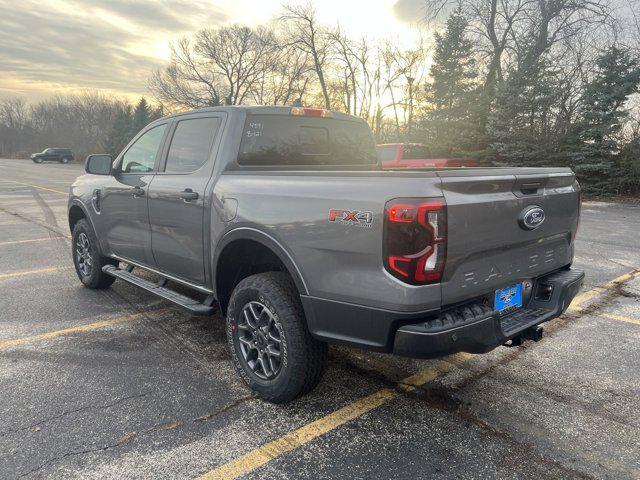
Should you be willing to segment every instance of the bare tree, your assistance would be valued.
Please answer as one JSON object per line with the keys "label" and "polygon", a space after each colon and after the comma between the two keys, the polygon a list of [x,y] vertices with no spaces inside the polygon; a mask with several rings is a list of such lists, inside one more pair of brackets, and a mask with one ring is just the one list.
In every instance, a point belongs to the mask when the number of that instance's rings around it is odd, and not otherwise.
{"label": "bare tree", "polygon": [[414,83],[419,76],[421,76],[424,57],[424,50],[420,44],[414,49],[401,50],[389,42],[386,42],[379,51],[382,65],[382,95],[388,95],[390,102],[382,107],[382,112],[387,108],[392,108],[396,134],[400,137],[402,125],[407,126],[407,116],[412,108]]}
{"label": "bare tree", "polygon": [[188,39],[183,39],[173,46],[170,64],[165,70],[155,72],[150,81],[149,87],[157,100],[170,105],[180,107],[195,108],[222,104],[233,105],[243,103],[251,94],[255,86],[264,77],[264,68],[269,68],[278,49],[271,30],[264,27],[251,28],[237,25],[201,30],[196,35],[193,43]]}
{"label": "bare tree", "polygon": [[485,91],[491,96],[496,84],[502,80],[505,55],[510,51],[520,56],[519,62],[534,63],[554,45],[579,33],[584,26],[592,26],[591,31],[595,30],[595,25],[605,24],[611,20],[610,9],[610,0],[426,0],[427,20],[435,20],[450,12],[452,8],[459,8],[461,13],[469,20],[470,29],[483,42],[479,44],[479,50],[485,56],[487,67],[484,84]]}
{"label": "bare tree", "polygon": [[189,39],[183,38],[171,47],[171,57],[169,65],[165,69],[154,72],[149,82],[149,89],[157,101],[172,108],[197,108],[220,105],[221,101],[221,87],[214,73],[208,69],[206,63],[193,52],[192,45]]}
{"label": "bare tree", "polygon": [[331,109],[331,102],[325,72],[327,64],[333,43],[330,32],[318,23],[315,10],[310,2],[305,5],[284,5],[284,13],[279,17],[285,26],[289,44],[294,46],[309,56],[313,65],[313,68],[318,80],[326,108]]}
{"label": "bare tree", "polygon": [[474,32],[479,39],[485,42],[477,47],[486,59],[487,67],[484,89],[492,93],[496,83],[502,80],[502,64],[505,53],[508,49],[514,37],[514,30],[520,22],[526,18],[526,10],[537,0],[425,0],[428,21],[439,20],[450,13],[452,8],[458,8],[461,14],[469,20],[470,31]]}
{"label": "bare tree", "polygon": [[225,103],[229,105],[241,104],[245,99],[262,73],[262,69],[278,47],[270,30],[263,27],[252,29],[246,26],[234,25],[230,27],[202,30],[196,34],[196,43],[195,50],[210,67],[212,71],[219,74],[225,80]]}
{"label": "bare tree", "polygon": [[29,110],[24,100],[20,98],[8,98],[0,100],[0,154],[11,154],[23,148],[29,143],[30,135],[30,131]]}
{"label": "bare tree", "polygon": [[269,56],[265,56],[261,61],[260,74],[251,91],[251,100],[255,103],[261,105],[285,105],[297,102],[302,102],[309,83],[309,77],[313,75],[313,68],[308,54],[279,39],[275,39],[279,47]]}
{"label": "bare tree", "polygon": [[28,108],[23,98],[7,98],[0,101],[0,123],[10,128],[22,128],[27,125],[28,117]]}
{"label": "bare tree", "polygon": [[357,52],[356,54],[357,45],[339,29],[337,29],[329,34],[335,49],[335,56],[337,83],[340,88],[340,100],[346,112],[352,114],[357,115],[359,98],[358,79],[362,65],[358,61]]}

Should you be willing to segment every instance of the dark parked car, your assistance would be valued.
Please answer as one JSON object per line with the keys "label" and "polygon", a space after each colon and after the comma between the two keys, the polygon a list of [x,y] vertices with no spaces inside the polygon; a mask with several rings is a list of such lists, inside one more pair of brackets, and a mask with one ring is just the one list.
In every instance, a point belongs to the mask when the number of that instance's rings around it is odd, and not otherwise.
{"label": "dark parked car", "polygon": [[45,161],[55,161],[66,164],[74,159],[73,153],[70,149],[58,148],[48,148],[43,151],[39,153],[32,154],[30,158],[31,158],[34,163],[41,163]]}

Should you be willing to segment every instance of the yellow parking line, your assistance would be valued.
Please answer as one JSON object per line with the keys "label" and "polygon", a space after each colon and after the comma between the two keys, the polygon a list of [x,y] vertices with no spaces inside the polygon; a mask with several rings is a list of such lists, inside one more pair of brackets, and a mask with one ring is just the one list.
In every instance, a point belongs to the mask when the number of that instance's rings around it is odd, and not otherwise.
{"label": "yellow parking line", "polygon": [[168,310],[168,307],[147,312],[141,312],[127,315],[115,318],[58,330],[32,336],[0,342],[0,350],[3,349],[27,343],[31,343],[36,341],[54,338],[60,336],[74,333],[91,331],[105,327],[132,321],[137,319],[144,315],[162,313]]}
{"label": "yellow parking line", "polygon": [[570,311],[577,311],[581,310],[580,305],[602,293],[606,291],[616,284],[633,278],[640,274],[640,269],[636,269],[613,279],[602,285],[598,286],[575,297],[568,309]]}
{"label": "yellow parking line", "polygon": [[599,315],[607,318],[628,323],[636,324],[640,325],[640,319],[636,319],[629,317],[612,314],[606,313],[600,313]]}
{"label": "yellow parking line", "polygon": [[0,246],[6,245],[10,245],[28,243],[39,242],[53,240],[64,239],[68,237],[58,236],[56,237],[47,237],[32,239],[19,240],[11,241],[0,242]]}
{"label": "yellow parking line", "polygon": [[[295,449],[376,408],[398,397],[400,392],[386,388],[377,391],[323,417],[287,434],[252,451],[199,477],[200,480],[226,479],[235,479],[252,471],[285,453]],[[437,362],[436,366],[404,379],[398,385],[405,390],[412,390],[455,368],[456,364],[442,360]],[[450,357],[454,360],[461,360],[470,358],[474,355],[458,354]]]}
{"label": "yellow parking line", "polygon": [[5,279],[42,273],[49,273],[58,271],[62,269],[62,267],[50,267],[46,268],[32,270],[18,271],[4,274],[0,274],[0,279]]}
{"label": "yellow parking line", "polygon": [[[207,480],[220,479],[231,480],[247,474],[274,459],[305,444],[374,409],[397,398],[400,394],[398,391],[385,388],[352,403],[279,438],[263,445],[200,476],[198,480]],[[410,391],[433,380],[451,370],[464,361],[473,358],[474,354],[458,353],[437,362],[435,367],[428,368],[402,380],[398,385],[401,390]],[[629,279],[640,273],[640,270],[635,270],[618,277],[604,284],[575,297],[570,308],[576,310],[583,303],[610,288],[615,284]]]}
{"label": "yellow parking line", "polygon": [[19,182],[11,180],[5,180],[11,183],[26,186],[33,188],[39,189],[56,193],[64,195],[68,195],[69,192],[65,192],[58,190],[52,189],[45,187],[37,185],[29,184],[21,182]]}

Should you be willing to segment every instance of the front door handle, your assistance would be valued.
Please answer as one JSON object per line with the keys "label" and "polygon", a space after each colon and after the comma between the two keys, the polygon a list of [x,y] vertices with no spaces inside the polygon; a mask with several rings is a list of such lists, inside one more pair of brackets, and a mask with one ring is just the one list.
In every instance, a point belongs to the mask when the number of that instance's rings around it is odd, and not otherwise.
{"label": "front door handle", "polygon": [[132,196],[135,198],[142,196],[144,196],[145,193],[143,188],[139,186],[136,186],[132,188]]}
{"label": "front door handle", "polygon": [[186,188],[185,190],[180,193],[180,197],[187,202],[198,199],[199,195],[198,193],[189,188]]}

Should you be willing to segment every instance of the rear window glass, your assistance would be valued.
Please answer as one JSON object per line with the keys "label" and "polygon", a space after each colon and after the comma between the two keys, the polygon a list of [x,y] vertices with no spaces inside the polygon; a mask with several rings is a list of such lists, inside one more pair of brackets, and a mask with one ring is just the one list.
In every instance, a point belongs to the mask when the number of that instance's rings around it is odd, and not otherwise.
{"label": "rear window glass", "polygon": [[178,122],[169,148],[165,172],[170,173],[189,173],[198,170],[208,159],[213,141],[220,125],[220,118],[201,118],[182,120]]}
{"label": "rear window glass", "polygon": [[328,118],[287,116],[283,115],[249,115],[245,123],[238,159],[239,165],[262,166],[368,165],[377,164],[377,159],[373,138],[366,124],[353,121]]}
{"label": "rear window glass", "polygon": [[432,158],[431,152],[429,150],[427,146],[421,145],[405,145],[403,153],[403,159],[407,160],[412,159],[427,159]]}
{"label": "rear window glass", "polygon": [[396,160],[398,146],[378,146],[377,149],[378,155],[381,161],[392,161]]}

